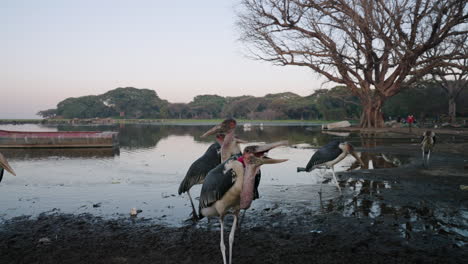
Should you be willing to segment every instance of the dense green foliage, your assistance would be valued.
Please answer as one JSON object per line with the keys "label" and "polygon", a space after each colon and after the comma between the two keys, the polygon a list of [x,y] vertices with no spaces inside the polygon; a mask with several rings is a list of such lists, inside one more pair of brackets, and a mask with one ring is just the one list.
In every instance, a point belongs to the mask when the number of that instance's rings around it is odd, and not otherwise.
{"label": "dense green foliage", "polygon": [[50,114],[54,109],[56,116],[67,118],[76,118],[115,117],[120,116],[128,118],[162,118],[167,116],[167,110],[168,102],[159,98],[154,90],[146,89],[139,89],[128,87],[126,88],[118,88],[101,95],[93,96],[84,96],[76,98],[68,98],[58,103],[57,108],[38,112],[38,115],[45,117],[50,117]]}
{"label": "dense green foliage", "polygon": [[[267,120],[284,119],[307,120],[328,120],[359,119],[362,110],[357,97],[350,95],[345,86],[338,86],[328,90],[324,89],[316,90],[313,94],[303,97],[290,92],[274,94],[268,94],[263,97],[246,96],[230,97],[224,97],[216,95],[198,95],[190,103],[171,103],[159,98],[154,90],[131,88],[118,88],[101,95],[65,99],[57,105],[57,109],[50,109],[41,111],[37,114],[47,118],[53,117],[76,118],[111,117],[134,118],[208,119],[231,117],[242,119],[256,119]],[[446,114],[448,107],[448,97],[439,86],[426,83],[414,88],[405,90],[388,100],[383,107],[385,117],[403,117],[409,114],[413,114],[418,118],[436,118]],[[458,98],[458,116],[468,116],[468,104],[462,102],[468,102],[468,89],[465,89]]]}
{"label": "dense green foliage", "polygon": [[[384,114],[388,117],[404,117],[411,113],[420,119],[430,118],[433,119],[443,119],[443,121],[448,121],[448,103],[449,99],[445,90],[435,83],[428,82],[426,83],[422,83],[415,87],[405,90],[391,98],[387,101],[383,108]],[[468,117],[468,86],[466,88],[462,90],[456,101],[457,105],[457,116],[462,117]]]}

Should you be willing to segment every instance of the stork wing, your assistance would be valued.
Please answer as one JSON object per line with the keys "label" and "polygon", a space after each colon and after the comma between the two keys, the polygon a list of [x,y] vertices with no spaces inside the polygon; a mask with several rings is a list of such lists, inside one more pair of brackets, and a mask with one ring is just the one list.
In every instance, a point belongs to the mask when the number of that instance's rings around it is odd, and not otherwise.
{"label": "stork wing", "polygon": [[220,164],[210,171],[206,177],[201,190],[200,199],[200,208],[204,208],[208,207],[216,201],[221,199],[226,192],[233,186],[237,177],[235,171],[231,168],[230,163],[236,162],[239,163],[238,160],[230,159]]}
{"label": "stork wing", "polygon": [[219,151],[221,147],[218,143],[213,143],[207,150],[204,155],[195,161],[189,168],[187,172],[185,177],[181,183],[178,190],[179,195],[189,190],[194,185],[202,183],[209,171],[216,167],[220,162],[221,159]]}
{"label": "stork wing", "polygon": [[342,153],[342,150],[337,146],[341,143],[338,141],[332,141],[315,152],[309,161],[306,167],[306,171],[310,171],[316,166],[335,159],[336,158]]}
{"label": "stork wing", "polygon": [[0,168],[1,168],[7,171],[13,175],[16,176],[15,172],[14,171],[9,164],[5,157],[0,153]]}

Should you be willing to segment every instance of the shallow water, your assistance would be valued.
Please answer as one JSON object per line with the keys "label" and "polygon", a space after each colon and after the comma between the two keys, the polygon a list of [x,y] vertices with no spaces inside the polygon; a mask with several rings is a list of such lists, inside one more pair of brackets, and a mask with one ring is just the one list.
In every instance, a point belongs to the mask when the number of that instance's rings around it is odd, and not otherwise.
{"label": "shallow water", "polygon": [[[214,139],[201,139],[200,135],[212,126],[172,126],[150,125],[84,126],[1,125],[0,129],[30,131],[96,130],[103,131],[110,130],[119,132],[120,149],[76,149],[56,150],[46,149],[0,150],[8,159],[18,176],[15,177],[6,173],[0,185],[0,216],[3,220],[22,215],[36,216],[44,211],[57,211],[65,213],[91,213],[99,216],[110,217],[128,216],[132,207],[142,210],[138,217],[158,219],[172,225],[178,225],[188,218],[191,209],[187,195],[177,195],[178,186],[192,162],[202,155]],[[278,189],[292,187],[310,186],[317,189],[325,178],[332,178],[329,170],[315,170],[310,173],[296,173],[296,167],[304,167],[315,150],[301,146],[317,147],[325,144],[333,139],[345,139],[357,146],[366,145],[367,141],[354,134],[323,134],[318,127],[288,126],[254,126],[247,129],[238,128],[236,134],[241,138],[253,143],[287,140],[291,146],[278,148],[270,151],[269,156],[275,158],[284,158],[290,161],[280,164],[262,166],[262,178],[260,188],[261,202],[254,203],[254,209],[266,208],[277,199],[287,199],[288,195],[278,193]],[[363,158],[369,169],[395,167],[407,162],[404,157],[394,157],[377,153],[364,153]],[[327,182],[322,193],[323,199],[332,199],[338,197],[339,193],[332,180]],[[309,201],[308,205],[319,208],[319,202],[314,191],[308,196],[297,196],[291,200]],[[354,158],[348,157],[336,166],[335,171],[345,171],[356,164]],[[201,186],[195,186],[191,192],[195,198],[199,195]],[[390,142],[409,142],[409,138],[398,138]]]}

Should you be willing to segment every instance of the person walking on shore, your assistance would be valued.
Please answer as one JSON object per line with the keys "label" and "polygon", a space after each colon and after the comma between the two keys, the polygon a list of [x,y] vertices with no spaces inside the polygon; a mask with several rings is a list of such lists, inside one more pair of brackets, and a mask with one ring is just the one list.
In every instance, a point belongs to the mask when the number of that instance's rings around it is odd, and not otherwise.
{"label": "person walking on shore", "polygon": [[412,124],[413,124],[415,120],[413,115],[409,115],[407,118],[407,121],[409,128],[410,133],[412,128]]}

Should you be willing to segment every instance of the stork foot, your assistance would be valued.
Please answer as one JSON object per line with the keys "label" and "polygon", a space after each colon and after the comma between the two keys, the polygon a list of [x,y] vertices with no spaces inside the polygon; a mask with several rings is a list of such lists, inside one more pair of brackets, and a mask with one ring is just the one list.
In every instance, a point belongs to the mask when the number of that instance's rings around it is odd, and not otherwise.
{"label": "stork foot", "polygon": [[428,166],[425,160],[423,160],[422,166],[424,169],[428,169]]}
{"label": "stork foot", "polygon": [[190,215],[191,217],[185,220],[185,222],[194,222],[194,223],[199,221],[200,220],[199,216],[195,213],[192,212]]}

